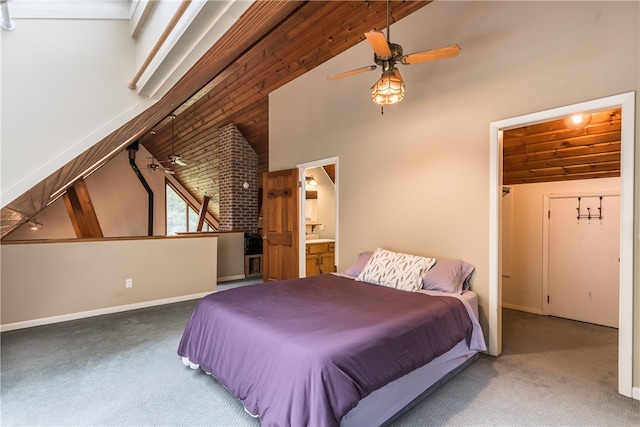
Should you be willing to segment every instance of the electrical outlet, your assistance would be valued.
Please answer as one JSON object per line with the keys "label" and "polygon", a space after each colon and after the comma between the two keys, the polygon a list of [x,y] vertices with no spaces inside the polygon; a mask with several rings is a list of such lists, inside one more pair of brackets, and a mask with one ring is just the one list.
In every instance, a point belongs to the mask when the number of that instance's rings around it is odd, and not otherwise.
{"label": "electrical outlet", "polygon": [[129,278],[130,279],[126,279],[125,283],[125,287],[128,288],[132,288],[133,284],[133,280]]}

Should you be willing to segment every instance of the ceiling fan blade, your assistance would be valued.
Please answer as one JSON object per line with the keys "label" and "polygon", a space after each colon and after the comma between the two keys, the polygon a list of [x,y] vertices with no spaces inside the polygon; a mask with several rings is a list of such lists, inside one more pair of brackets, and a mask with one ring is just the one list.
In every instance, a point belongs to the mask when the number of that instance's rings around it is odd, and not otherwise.
{"label": "ceiling fan blade", "polygon": [[171,154],[167,157],[169,163],[181,166],[187,166],[187,163],[183,161],[180,155],[176,154]]}
{"label": "ceiling fan blade", "polygon": [[360,68],[334,75],[327,77],[328,80],[335,80],[355,75],[360,74],[366,72],[375,70],[378,67],[375,65],[372,65]]}
{"label": "ceiling fan blade", "polygon": [[406,55],[401,58],[401,63],[407,65],[436,60],[445,59],[457,56],[462,49],[457,45],[452,45],[450,46],[444,47],[416,53]]}
{"label": "ceiling fan blade", "polygon": [[370,44],[375,53],[378,57],[385,58],[390,58],[392,55],[389,45],[383,33],[377,30],[373,30],[365,33],[365,36]]}

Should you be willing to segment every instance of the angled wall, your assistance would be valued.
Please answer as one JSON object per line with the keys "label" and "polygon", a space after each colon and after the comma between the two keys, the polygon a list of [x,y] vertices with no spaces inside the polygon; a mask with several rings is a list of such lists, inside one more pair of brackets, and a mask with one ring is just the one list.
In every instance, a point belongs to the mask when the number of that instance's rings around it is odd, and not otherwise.
{"label": "angled wall", "polygon": [[140,97],[128,88],[126,82],[135,72],[135,45],[130,37],[128,20],[87,20],[15,19],[16,29],[10,32],[2,31],[0,40],[2,56],[1,67],[2,158],[1,162],[2,202],[4,206],[116,129],[123,123],[151,105],[153,101]]}

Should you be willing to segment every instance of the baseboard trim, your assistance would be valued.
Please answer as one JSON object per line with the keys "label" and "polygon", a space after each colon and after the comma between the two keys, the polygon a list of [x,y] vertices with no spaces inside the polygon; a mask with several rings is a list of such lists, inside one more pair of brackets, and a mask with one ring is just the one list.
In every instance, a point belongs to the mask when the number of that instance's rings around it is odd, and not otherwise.
{"label": "baseboard trim", "polygon": [[136,303],[80,312],[42,318],[0,325],[0,332],[4,332],[57,323],[97,316],[157,306],[186,301],[190,300],[199,299],[216,291],[210,291],[201,293],[186,295]]}
{"label": "baseboard trim", "polygon": [[524,312],[541,315],[543,314],[541,310],[528,307],[521,306],[510,304],[502,303],[502,307],[504,308],[511,309]]}
{"label": "baseboard trim", "polygon": [[640,387],[633,387],[632,390],[632,397],[635,401],[636,400],[640,401]]}
{"label": "baseboard trim", "polygon": [[247,277],[243,274],[241,275],[237,275],[222,277],[218,277],[217,280],[218,283],[222,282],[238,280],[243,280]]}

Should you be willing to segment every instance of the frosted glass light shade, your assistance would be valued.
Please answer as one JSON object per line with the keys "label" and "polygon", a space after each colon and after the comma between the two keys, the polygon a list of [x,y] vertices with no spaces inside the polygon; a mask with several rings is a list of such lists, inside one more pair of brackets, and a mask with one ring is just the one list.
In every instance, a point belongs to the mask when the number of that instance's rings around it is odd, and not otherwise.
{"label": "frosted glass light shade", "polygon": [[400,102],[404,98],[406,86],[403,81],[394,74],[392,70],[384,73],[380,79],[372,86],[372,101],[380,105],[393,104]]}

